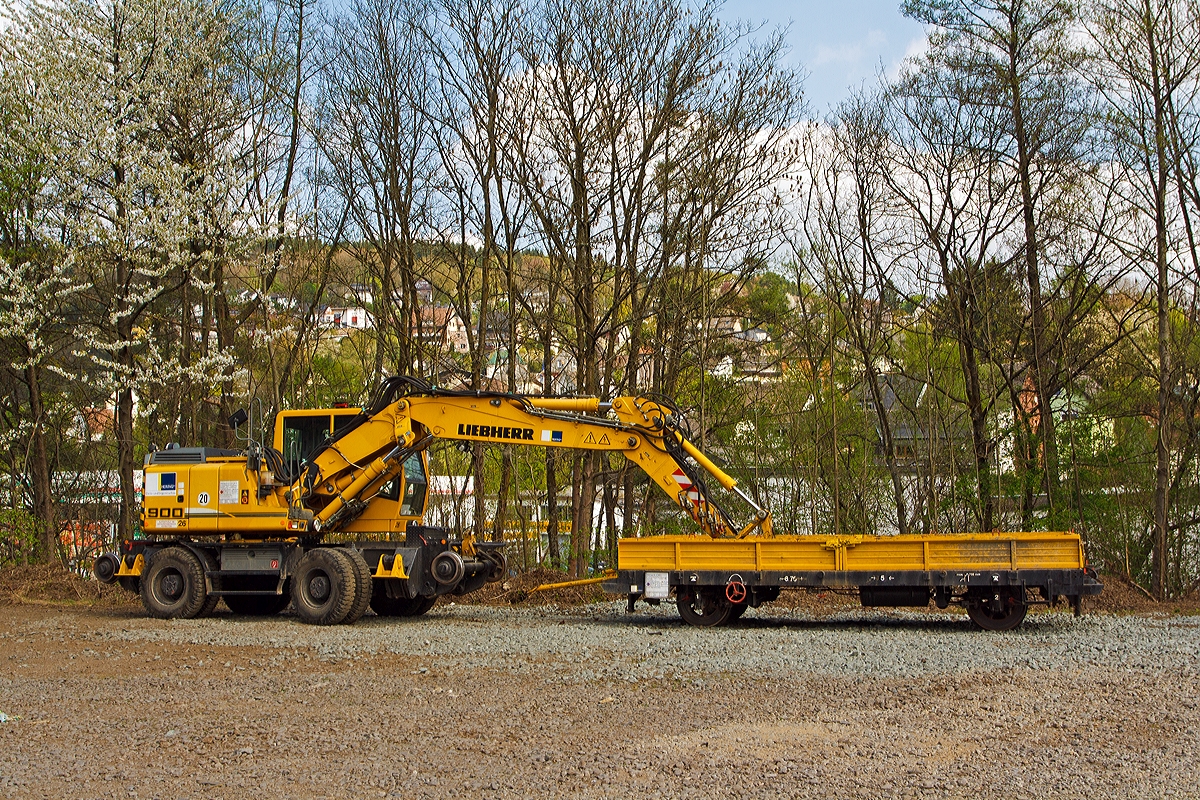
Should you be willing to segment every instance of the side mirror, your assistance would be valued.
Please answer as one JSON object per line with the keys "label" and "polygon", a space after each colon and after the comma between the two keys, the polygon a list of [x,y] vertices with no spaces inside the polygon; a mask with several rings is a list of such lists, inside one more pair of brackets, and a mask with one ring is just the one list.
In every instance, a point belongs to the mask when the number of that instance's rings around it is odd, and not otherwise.
{"label": "side mirror", "polygon": [[229,417],[228,423],[231,428],[235,430],[242,425],[246,423],[248,419],[248,415],[245,409],[240,409]]}

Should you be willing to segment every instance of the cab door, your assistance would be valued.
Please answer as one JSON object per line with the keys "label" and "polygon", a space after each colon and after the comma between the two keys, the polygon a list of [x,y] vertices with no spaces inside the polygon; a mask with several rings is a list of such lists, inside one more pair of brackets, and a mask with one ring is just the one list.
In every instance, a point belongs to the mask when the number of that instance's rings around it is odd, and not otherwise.
{"label": "cab door", "polygon": [[391,534],[404,532],[408,521],[420,521],[424,515],[428,500],[428,475],[426,455],[424,451],[411,455],[405,462],[401,474],[383,486],[362,514],[344,529],[351,532]]}

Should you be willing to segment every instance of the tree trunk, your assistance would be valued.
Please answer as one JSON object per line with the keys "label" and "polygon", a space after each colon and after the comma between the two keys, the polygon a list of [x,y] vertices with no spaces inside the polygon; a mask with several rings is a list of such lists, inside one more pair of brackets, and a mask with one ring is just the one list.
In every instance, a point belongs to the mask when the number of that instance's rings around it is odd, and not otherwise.
{"label": "tree trunk", "polygon": [[579,577],[579,566],[578,555],[583,549],[578,541],[582,535],[581,513],[583,489],[582,482],[582,469],[583,453],[576,452],[572,458],[572,488],[571,497],[572,523],[570,551],[568,562],[568,573],[570,577]]}
{"label": "tree trunk", "polygon": [[884,458],[893,486],[899,535],[909,534],[909,519],[901,472],[899,467],[890,420],[883,406],[883,399],[878,372],[877,372],[868,354],[865,359],[867,383],[875,405],[880,428],[881,443],[884,449]]}
{"label": "tree trunk", "polygon": [[[115,433],[118,451],[118,470],[120,483],[121,503],[117,532],[119,540],[123,541],[131,538],[133,531],[133,519],[136,502],[134,479],[134,471],[136,467],[134,455],[133,389],[127,385],[118,388],[115,418]],[[132,369],[132,355],[127,347],[121,350],[121,365]]]}
{"label": "tree trunk", "polygon": [[1009,21],[1011,29],[1007,38],[1008,52],[1007,74],[1005,80],[1011,93],[1012,132],[1017,148],[1017,176],[1020,190],[1024,245],[1025,276],[1029,298],[1031,320],[1030,343],[1028,354],[1029,370],[1037,399],[1039,416],[1038,435],[1042,458],[1043,484],[1052,509],[1059,483],[1058,474],[1059,463],[1050,382],[1056,366],[1051,363],[1052,353],[1046,342],[1046,314],[1040,278],[1040,241],[1035,212],[1030,134],[1025,118],[1022,69],[1020,48],[1025,44],[1017,29],[1018,21],[1010,14]]}
{"label": "tree trunk", "polygon": [[[545,457],[545,484],[546,488],[548,557],[551,565],[557,567],[562,564],[559,537],[559,509],[557,501],[558,487],[557,472],[558,454],[554,448],[546,448]],[[547,327],[542,338],[543,376],[543,395],[553,394],[553,344],[549,319],[546,323]],[[549,293],[549,303],[552,310],[555,299],[553,287]]]}
{"label": "tree trunk", "polygon": [[[59,556],[60,543],[54,503],[51,473],[47,456],[44,428],[46,423],[40,380],[40,369],[31,359],[24,371],[30,399],[30,414],[33,424],[31,440],[30,467],[35,515],[39,524],[39,531],[34,553],[36,562],[47,563]],[[84,428],[86,437],[87,423],[85,419]]]}
{"label": "tree trunk", "polygon": [[1152,556],[1152,586],[1155,597],[1160,601],[1168,599],[1170,478],[1170,448],[1168,440],[1169,419],[1171,412],[1171,389],[1172,373],[1170,355],[1168,248],[1168,225],[1166,208],[1168,181],[1168,163],[1166,118],[1159,49],[1148,7],[1145,29],[1153,88],[1155,153],[1157,168],[1155,176],[1155,239],[1157,326],[1157,419],[1155,482],[1153,509],[1154,537]]}
{"label": "tree trunk", "polygon": [[551,566],[556,568],[562,564],[559,535],[559,507],[557,501],[558,486],[557,475],[557,452],[552,448],[546,448],[546,468],[547,525],[548,555]]}

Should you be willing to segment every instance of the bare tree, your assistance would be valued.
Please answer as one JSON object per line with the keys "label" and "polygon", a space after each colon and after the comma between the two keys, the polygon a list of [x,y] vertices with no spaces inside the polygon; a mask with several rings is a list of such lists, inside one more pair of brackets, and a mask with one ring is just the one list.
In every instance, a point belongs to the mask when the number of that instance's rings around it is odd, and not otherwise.
{"label": "bare tree", "polygon": [[[1120,177],[1129,194],[1124,198],[1135,215],[1149,224],[1151,246],[1144,247],[1137,218],[1129,228],[1113,230],[1114,238],[1133,264],[1143,268],[1154,289],[1156,350],[1144,354],[1157,388],[1153,515],[1152,586],[1155,596],[1164,600],[1170,593],[1170,549],[1172,494],[1196,453],[1195,402],[1188,381],[1181,380],[1186,365],[1177,363],[1171,309],[1173,297],[1189,296],[1192,310],[1188,324],[1195,329],[1197,251],[1191,220],[1198,210],[1194,166],[1200,135],[1195,122],[1197,93],[1200,89],[1200,17],[1193,4],[1151,0],[1121,0],[1096,4],[1099,87],[1108,104],[1111,136],[1119,162],[1126,168]],[[1173,452],[1172,419],[1182,410],[1188,418],[1178,452]]]}
{"label": "bare tree", "polygon": [[945,3],[908,0],[903,7],[905,13],[932,26],[931,59],[952,75],[961,77],[959,101],[981,111],[993,127],[991,145],[1010,171],[1019,191],[1023,270],[1030,320],[1026,366],[1039,405],[1037,441],[1043,457],[1044,484],[1051,504],[1058,487],[1059,462],[1052,407],[1062,357],[1048,317],[1046,283],[1057,275],[1051,251],[1053,217],[1063,206],[1063,190],[1071,188],[1091,122],[1088,94],[1077,76],[1078,49],[1071,46],[1069,37],[1076,10],[1070,0],[954,0]]}
{"label": "bare tree", "polygon": [[359,0],[351,5],[348,15],[334,22],[328,34],[322,94],[324,120],[322,150],[332,182],[348,211],[351,227],[348,248],[365,272],[373,302],[369,304],[376,328],[370,374],[373,382],[396,370],[407,372],[422,365],[412,332],[421,319],[417,295],[418,241],[426,221],[432,177],[438,168],[430,121],[422,106],[431,88],[431,57],[422,31],[425,9],[420,4]]}
{"label": "bare tree", "polygon": [[878,98],[859,96],[839,106],[832,128],[814,127],[806,146],[809,179],[808,201],[800,208],[810,266],[819,272],[810,278],[840,304],[848,343],[861,370],[863,386],[875,416],[883,459],[891,481],[897,531],[906,535],[910,527],[904,476],[893,431],[891,406],[897,404],[898,395],[885,374],[896,359],[894,339],[901,331],[895,302],[902,296],[890,276],[906,254],[908,246],[900,226],[900,217],[885,177],[889,169],[885,104]]}

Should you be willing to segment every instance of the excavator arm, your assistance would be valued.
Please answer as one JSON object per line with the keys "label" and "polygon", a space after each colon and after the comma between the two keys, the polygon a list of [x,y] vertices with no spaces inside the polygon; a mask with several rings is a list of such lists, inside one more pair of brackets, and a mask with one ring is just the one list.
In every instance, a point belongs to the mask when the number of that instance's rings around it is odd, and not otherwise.
{"label": "excavator arm", "polygon": [[[308,521],[315,530],[336,529],[362,512],[369,500],[402,471],[404,461],[437,439],[619,452],[641,469],[696,522],[701,532],[712,537],[747,536],[755,531],[771,536],[771,514],[738,488],[736,481],[702,453],[679,429],[677,414],[660,402],[640,397],[620,397],[608,402],[592,398],[540,398],[508,393],[454,391],[436,388],[414,378],[398,377],[385,380],[369,406],[312,456],[289,491],[291,515]],[[753,520],[738,527],[709,494],[709,478],[743,499],[754,511]]]}

